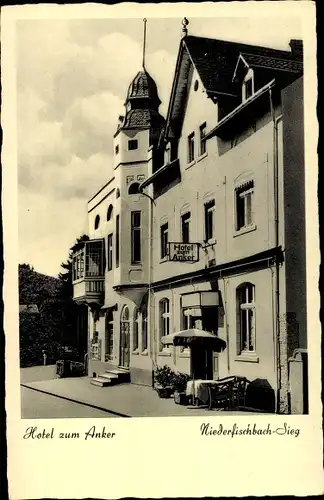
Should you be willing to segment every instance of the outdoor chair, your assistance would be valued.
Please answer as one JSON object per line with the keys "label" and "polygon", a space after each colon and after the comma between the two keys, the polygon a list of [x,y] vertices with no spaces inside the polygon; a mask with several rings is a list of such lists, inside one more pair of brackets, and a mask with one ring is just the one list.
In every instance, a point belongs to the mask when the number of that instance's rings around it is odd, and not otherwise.
{"label": "outdoor chair", "polygon": [[245,406],[245,398],[248,381],[245,377],[234,376],[230,376],[218,380],[216,385],[208,387],[209,395],[209,409],[216,408],[231,409],[235,408],[239,406]]}

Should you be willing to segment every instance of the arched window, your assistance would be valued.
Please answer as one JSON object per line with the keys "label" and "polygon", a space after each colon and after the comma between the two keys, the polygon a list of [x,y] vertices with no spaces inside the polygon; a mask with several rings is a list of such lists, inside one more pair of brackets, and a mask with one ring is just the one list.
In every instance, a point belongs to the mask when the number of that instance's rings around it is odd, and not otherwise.
{"label": "arched window", "polygon": [[94,228],[96,231],[99,227],[100,221],[100,216],[98,215],[96,215],[94,224]]}
{"label": "arched window", "polygon": [[110,204],[107,211],[107,221],[110,221],[112,219],[113,213],[113,206],[114,205]]}
{"label": "arched window", "polygon": [[129,187],[128,194],[132,195],[133,194],[140,194],[139,187],[140,184],[137,182],[133,182]]}
{"label": "arched window", "polygon": [[125,305],[121,313],[120,326],[120,361],[119,359],[120,366],[127,368],[129,367],[130,354],[129,349],[130,351],[130,323],[129,308]]}
{"label": "arched window", "polygon": [[120,196],[120,190],[121,189],[117,188],[116,193],[116,198],[117,200]]}
{"label": "arched window", "polygon": [[113,335],[114,331],[113,324],[113,313],[111,309],[109,309],[106,314],[105,337],[105,361],[109,361],[113,359]]}
{"label": "arched window", "polygon": [[237,318],[237,354],[250,353],[254,353],[256,348],[255,321],[255,286],[250,283],[242,283],[236,290]]}
{"label": "arched window", "polygon": [[166,335],[170,334],[170,304],[168,299],[167,298],[163,298],[159,303],[159,323],[160,321],[159,330],[159,351],[163,350],[164,346],[161,342],[161,338]]}
{"label": "arched window", "polygon": [[138,308],[135,308],[134,313],[133,332],[133,351],[137,351],[139,346],[139,332],[140,316],[140,312]]}
{"label": "arched window", "polygon": [[147,313],[147,306],[144,306],[142,310],[142,351],[146,351],[148,347],[147,325],[148,318]]}

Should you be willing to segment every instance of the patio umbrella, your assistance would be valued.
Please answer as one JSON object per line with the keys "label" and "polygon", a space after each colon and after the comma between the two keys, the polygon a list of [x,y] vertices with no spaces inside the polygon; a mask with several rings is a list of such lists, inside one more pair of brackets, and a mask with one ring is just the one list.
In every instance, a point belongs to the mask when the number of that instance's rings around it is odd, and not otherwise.
{"label": "patio umbrella", "polygon": [[[162,337],[160,342],[165,345],[170,345],[187,347],[191,347],[191,358],[192,356],[192,348],[195,346],[203,347],[214,351],[219,352],[223,351],[226,347],[226,342],[218,337],[214,334],[210,332],[203,330],[192,328],[173,333]],[[193,367],[191,362],[191,371],[193,387],[193,394],[195,393],[194,388],[194,372]]]}

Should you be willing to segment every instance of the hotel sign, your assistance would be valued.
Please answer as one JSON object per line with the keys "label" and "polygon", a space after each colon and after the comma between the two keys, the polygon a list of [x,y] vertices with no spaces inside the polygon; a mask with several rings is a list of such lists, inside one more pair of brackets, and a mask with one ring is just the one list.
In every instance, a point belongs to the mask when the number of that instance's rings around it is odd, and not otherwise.
{"label": "hotel sign", "polygon": [[169,258],[168,261],[179,262],[195,262],[199,261],[199,243],[185,243],[169,242],[169,250],[168,254]]}

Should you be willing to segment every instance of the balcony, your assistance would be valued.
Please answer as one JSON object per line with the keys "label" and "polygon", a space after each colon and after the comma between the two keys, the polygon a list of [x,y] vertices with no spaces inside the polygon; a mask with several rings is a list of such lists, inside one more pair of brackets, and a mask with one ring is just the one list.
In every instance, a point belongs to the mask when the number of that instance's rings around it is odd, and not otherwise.
{"label": "balcony", "polygon": [[100,306],[104,304],[104,264],[104,239],[92,240],[80,243],[74,249],[73,258],[72,256],[73,264],[72,272],[73,274],[73,300],[79,303],[84,303],[95,306],[95,305]]}

